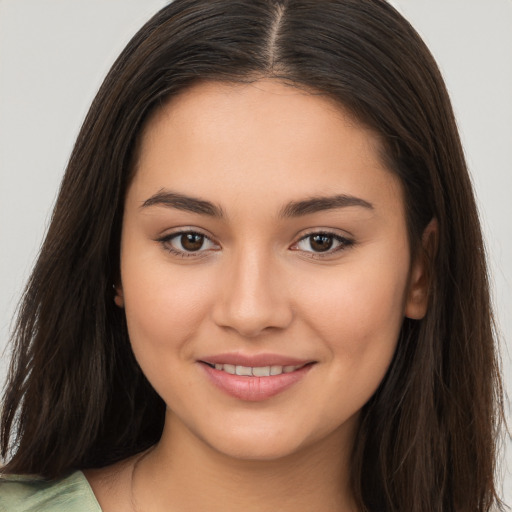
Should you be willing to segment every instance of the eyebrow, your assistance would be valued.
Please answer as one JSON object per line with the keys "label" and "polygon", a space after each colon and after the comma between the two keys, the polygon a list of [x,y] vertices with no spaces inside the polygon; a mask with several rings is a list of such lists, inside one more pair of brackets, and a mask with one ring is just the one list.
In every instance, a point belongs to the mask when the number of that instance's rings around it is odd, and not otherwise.
{"label": "eyebrow", "polygon": [[143,202],[141,206],[143,208],[154,206],[161,206],[190,212],[208,216],[222,218],[224,215],[222,208],[208,201],[181,194],[163,190],[161,190]]}
{"label": "eyebrow", "polygon": [[357,206],[372,210],[375,208],[369,201],[351,195],[339,194],[341,195],[313,197],[305,200],[289,202],[280,212],[280,216],[285,217],[297,217],[311,214],[326,210]]}
{"label": "eyebrow", "polygon": [[[332,196],[322,196],[314,197],[299,201],[291,201],[281,209],[279,217],[299,217],[327,210],[357,206],[372,210],[374,209],[373,205],[369,202],[363,199],[350,195],[341,194]],[[209,201],[165,190],[161,190],[142,203],[141,208],[145,208],[153,206],[161,206],[219,218],[224,217],[224,213],[222,208]]]}

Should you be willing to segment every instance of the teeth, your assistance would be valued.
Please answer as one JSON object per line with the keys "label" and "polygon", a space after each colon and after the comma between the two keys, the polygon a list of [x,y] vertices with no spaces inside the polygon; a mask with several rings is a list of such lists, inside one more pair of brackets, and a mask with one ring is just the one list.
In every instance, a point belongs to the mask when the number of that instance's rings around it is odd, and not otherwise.
{"label": "teeth", "polygon": [[266,376],[270,376],[270,366],[265,366],[267,367],[256,367],[252,368],[252,372],[253,376],[261,377]]}
{"label": "teeth", "polygon": [[281,366],[271,366],[270,369],[270,375],[278,375],[282,373],[283,367]]}
{"label": "teeth", "polygon": [[224,371],[233,375],[262,377],[279,375],[285,373],[290,373],[302,367],[302,365],[296,366],[277,366],[279,365],[260,367],[248,367],[240,365],[220,364],[215,364],[214,366],[216,370]]}
{"label": "teeth", "polygon": [[233,374],[233,376],[236,372],[236,366],[234,365],[225,364],[224,366],[223,364],[223,371],[228,372],[226,373]]}
{"label": "teeth", "polygon": [[252,368],[250,367],[241,366],[237,365],[236,368],[236,375],[245,376],[252,376]]}

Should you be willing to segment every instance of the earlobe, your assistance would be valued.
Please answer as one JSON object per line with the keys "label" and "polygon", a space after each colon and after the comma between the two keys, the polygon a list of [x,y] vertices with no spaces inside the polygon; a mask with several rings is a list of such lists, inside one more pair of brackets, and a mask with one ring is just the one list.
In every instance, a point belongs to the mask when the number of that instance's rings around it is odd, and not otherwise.
{"label": "earlobe", "polygon": [[412,319],[419,320],[423,318],[427,312],[429,293],[431,285],[432,267],[437,251],[438,233],[438,224],[435,218],[430,221],[425,229],[422,236],[422,243],[420,248],[412,265],[409,281],[409,286],[407,300],[405,308],[405,317]]}
{"label": "earlobe", "polygon": [[113,285],[115,293],[114,297],[114,301],[116,305],[120,308],[124,308],[124,297],[123,290],[121,285]]}

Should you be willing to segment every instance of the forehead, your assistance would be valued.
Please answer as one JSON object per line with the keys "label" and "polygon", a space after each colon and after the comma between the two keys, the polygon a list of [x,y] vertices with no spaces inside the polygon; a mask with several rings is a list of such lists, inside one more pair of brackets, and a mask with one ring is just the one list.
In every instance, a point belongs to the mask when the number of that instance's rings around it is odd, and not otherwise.
{"label": "forehead", "polygon": [[[365,133],[364,142],[380,151],[381,145],[378,135],[358,121],[345,107],[325,93],[307,90],[301,86],[272,79],[263,79],[248,83],[241,83],[210,81],[200,81],[176,95],[155,111],[143,129],[142,141],[147,141],[153,133],[166,124],[172,123],[180,125],[180,132],[184,135],[189,134],[188,129],[193,129],[197,134],[200,130],[205,135],[216,125],[222,125],[223,129],[234,128],[238,137],[256,134],[250,130],[262,128],[274,138],[278,130],[293,128],[295,140],[299,142],[301,137],[311,138],[311,132],[315,131],[324,138],[333,127],[337,132],[342,124],[347,128],[357,129]],[[242,124],[247,130],[240,131]],[[270,127],[274,129],[271,133],[267,132]]]}
{"label": "forehead", "polygon": [[377,135],[357,122],[342,106],[326,95],[313,93],[272,80],[262,80],[247,84],[205,82],[197,84],[173,98],[155,113],[146,126],[140,141],[134,184],[148,196],[160,188],[171,188],[196,196],[219,195],[220,189],[227,194],[230,190],[239,197],[256,201],[255,191],[264,190],[266,206],[272,197],[277,201],[292,200],[297,196],[329,194],[333,192],[377,195],[384,190],[400,188],[397,177],[384,167],[381,145]]}

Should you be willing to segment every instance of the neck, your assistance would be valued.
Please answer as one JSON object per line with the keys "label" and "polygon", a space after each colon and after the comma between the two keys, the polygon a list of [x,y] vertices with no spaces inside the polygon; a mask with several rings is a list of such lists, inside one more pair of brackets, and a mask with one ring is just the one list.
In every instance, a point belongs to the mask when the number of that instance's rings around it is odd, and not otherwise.
{"label": "neck", "polygon": [[289,455],[270,460],[250,460],[231,457],[219,452],[194,435],[172,413],[168,413],[162,439],[154,449],[139,461],[133,475],[133,493],[138,509],[155,511],[166,510],[203,510],[228,512],[273,510],[298,512],[316,510],[351,512],[355,510],[350,487],[350,455],[357,418],[344,425],[342,430],[336,431],[318,442],[302,448]]}

